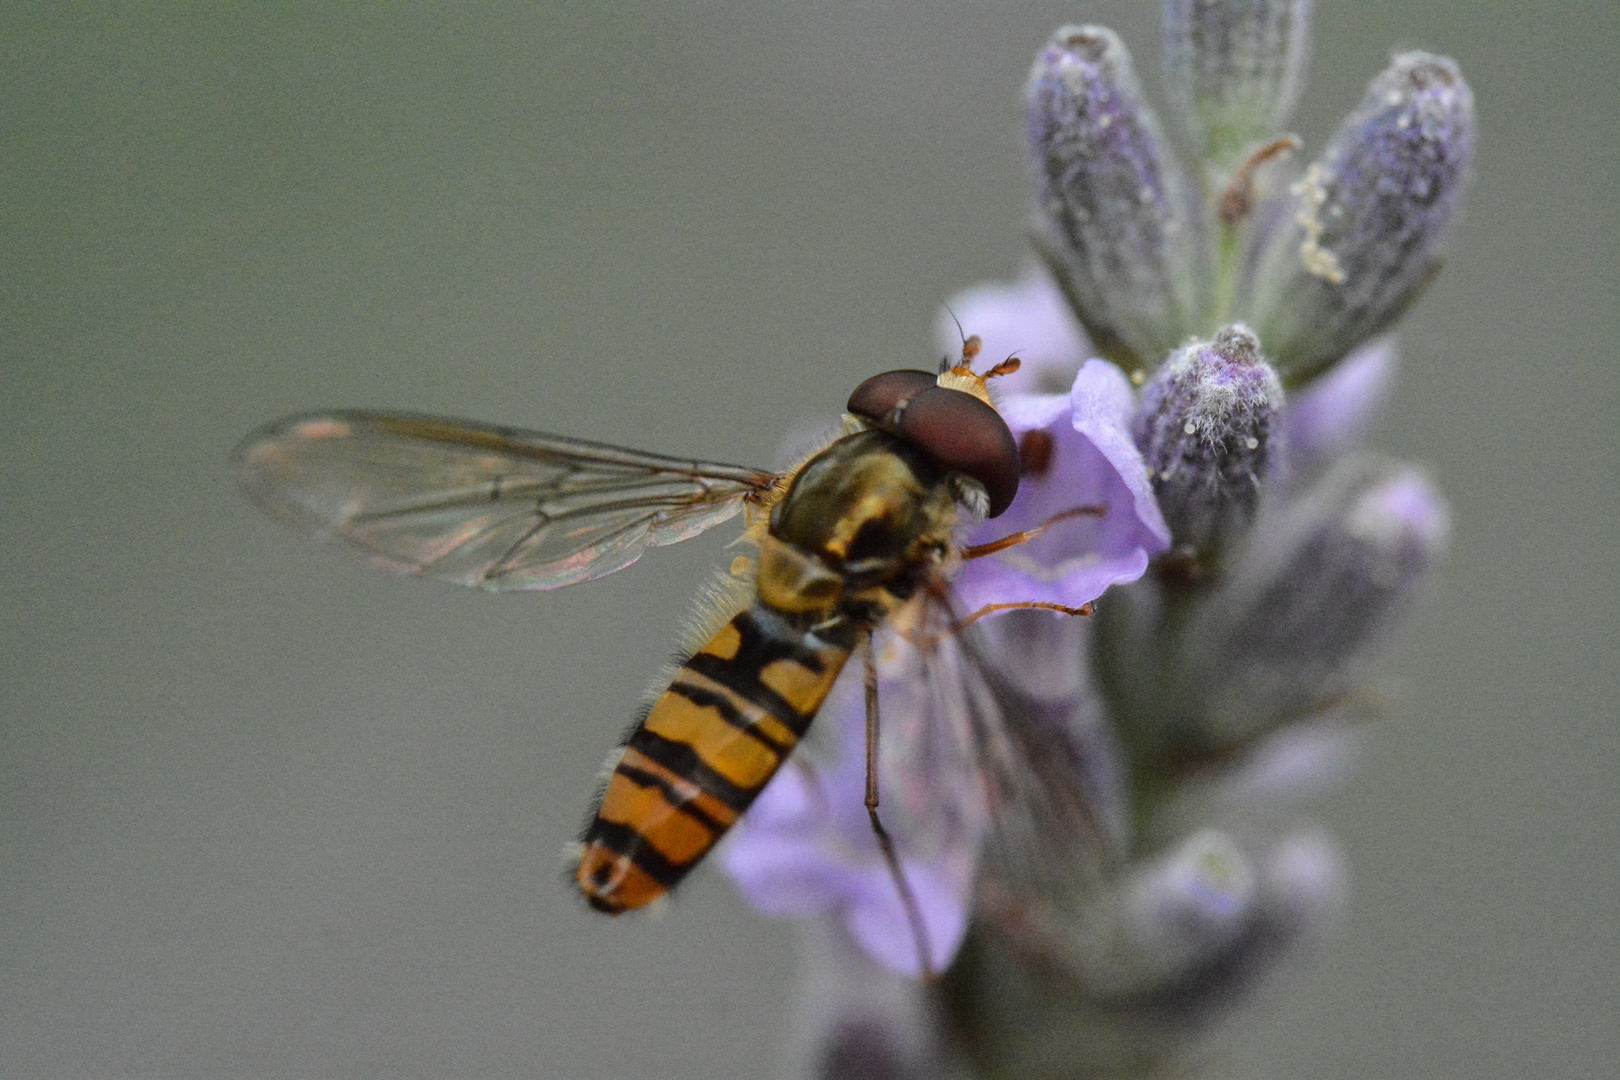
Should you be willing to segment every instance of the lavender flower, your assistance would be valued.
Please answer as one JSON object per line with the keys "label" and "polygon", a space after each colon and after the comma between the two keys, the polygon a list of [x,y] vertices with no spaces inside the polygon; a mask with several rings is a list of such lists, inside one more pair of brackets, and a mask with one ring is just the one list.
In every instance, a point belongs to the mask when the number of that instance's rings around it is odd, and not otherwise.
{"label": "lavender flower", "polygon": [[965,566],[954,583],[964,611],[1016,597],[1077,607],[1101,595],[1110,585],[1136,580],[1146,569],[1150,558],[1167,548],[1169,539],[1140,454],[1128,432],[1133,404],[1128,381],[1115,366],[1093,359],[1081,368],[1068,395],[1014,395],[1001,400],[1000,409],[1024,451],[1025,465],[1018,496],[1002,516],[969,534],[969,543],[981,543],[1042,524],[1054,515],[1083,505],[1107,508],[1101,516],[1078,518],[1035,539]]}
{"label": "lavender flower", "polygon": [[895,631],[879,638],[881,806],[926,931],[929,968],[949,968],[938,986],[922,986],[916,938],[861,807],[865,784],[864,699],[856,672],[835,690],[802,754],[786,765],[736,830],[725,864],[756,908],[812,926],[811,979],[795,1061],[810,1076],[1180,1076],[1197,1033],[1233,1009],[1259,979],[1335,921],[1345,874],[1331,843],[1310,830],[1279,834],[1271,812],[1343,774],[1369,705],[1367,666],[1443,559],[1449,532],[1446,504],[1423,470],[1355,449],[1394,381],[1396,345],[1387,330],[1431,276],[1466,181],[1473,140],[1471,96],[1453,61],[1421,53],[1399,55],[1316,161],[1301,170],[1288,156],[1299,140],[1280,130],[1298,94],[1307,55],[1307,0],[1167,0],[1165,53],[1172,105],[1193,160],[1178,161],[1141,94],[1126,47],[1105,28],[1062,28],[1039,53],[1026,89],[1036,248],[1044,262],[1015,281],[962,292],[938,321],[943,349],[957,346],[959,321],[995,358],[1018,353],[1025,366],[1001,382],[998,406],[1019,441],[1023,467],[1018,497],[996,522],[964,526],[961,544],[982,544],[1083,505],[1107,507],[963,565],[954,582],[962,612],[1035,600],[1072,607],[1096,599],[1091,621],[1024,612],[974,626],[971,649],[998,674],[1002,698],[1048,769],[1066,770],[1089,798],[1095,858],[1072,841],[1073,819],[1027,815],[1016,823],[1053,865],[1028,874],[1007,825],[1023,808],[990,798],[987,766],[948,690],[967,637],[914,649]]}

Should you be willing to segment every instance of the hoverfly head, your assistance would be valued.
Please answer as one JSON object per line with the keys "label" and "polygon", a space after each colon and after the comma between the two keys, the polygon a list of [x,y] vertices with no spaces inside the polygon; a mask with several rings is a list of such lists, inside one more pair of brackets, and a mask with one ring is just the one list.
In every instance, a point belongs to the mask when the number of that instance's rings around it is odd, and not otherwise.
{"label": "hoverfly head", "polygon": [[979,349],[977,336],[965,341],[962,361],[936,377],[924,371],[901,369],[874,376],[859,385],[846,404],[847,411],[918,446],[945,471],[963,474],[983,488],[988,500],[987,517],[995,517],[1005,510],[1017,493],[1020,471],[1019,450],[1010,429],[991,403],[985,384],[986,380],[1016,370],[1020,362],[1015,357],[998,364],[983,375],[973,373],[969,362]]}

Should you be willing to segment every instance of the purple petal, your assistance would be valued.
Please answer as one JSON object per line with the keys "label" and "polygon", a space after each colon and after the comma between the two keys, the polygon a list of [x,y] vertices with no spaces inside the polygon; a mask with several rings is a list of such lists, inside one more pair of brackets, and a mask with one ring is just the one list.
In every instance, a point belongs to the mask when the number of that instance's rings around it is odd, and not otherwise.
{"label": "purple petal", "polygon": [[1069,386],[1082,363],[1091,353],[1090,346],[1060,290],[1043,268],[1033,265],[1014,283],[986,283],[955,294],[936,321],[936,337],[945,355],[955,357],[961,349],[961,334],[980,336],[982,344],[981,355],[993,363],[1015,354],[1023,361],[1019,371],[997,379],[993,387],[1002,394],[1060,392]]}
{"label": "purple petal", "polygon": [[[847,908],[846,925],[852,936],[872,958],[896,973],[916,977],[921,975],[919,950],[894,882],[883,865],[869,866],[857,889],[861,897]],[[904,860],[901,867],[915,899],[926,931],[931,970],[939,973],[947,968],[961,945],[968,923],[965,883],[945,865]]]}
{"label": "purple petal", "polygon": [[1305,387],[1291,394],[1285,409],[1285,434],[1287,450],[1297,463],[1305,464],[1341,454],[1352,445],[1380,410],[1392,384],[1397,364],[1395,335],[1384,335],[1366,343]]}
{"label": "purple petal", "polygon": [[833,908],[842,894],[841,867],[824,849],[823,834],[826,825],[821,799],[798,762],[789,761],[770,782],[732,833],[721,857],[724,866],[753,908],[771,917],[803,917]]}
{"label": "purple petal", "polygon": [[1094,359],[1082,367],[1067,398],[1055,395],[1019,395],[1002,401],[1001,411],[1018,439],[1037,429],[1052,439],[1050,466],[1040,475],[1023,477],[1018,495],[1004,515],[977,528],[970,540],[978,544],[1043,524],[1055,514],[1080,506],[1095,505],[1107,508],[1101,517],[1078,517],[1059,524],[1040,537],[964,566],[955,583],[966,613],[987,604],[1031,600],[1077,606],[1097,597],[1110,585],[1136,580],[1145,570],[1150,557],[1168,548],[1169,534],[1152,493],[1141,455],[1128,432],[1133,400],[1128,380],[1114,365]]}

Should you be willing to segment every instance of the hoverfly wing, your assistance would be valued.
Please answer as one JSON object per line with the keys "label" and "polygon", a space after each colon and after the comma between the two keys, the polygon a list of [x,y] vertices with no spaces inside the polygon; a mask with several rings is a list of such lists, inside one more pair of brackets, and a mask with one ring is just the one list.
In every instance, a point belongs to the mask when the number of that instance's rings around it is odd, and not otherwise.
{"label": "hoverfly wing", "polygon": [[340,411],[285,418],[250,435],[233,454],[233,472],[245,492],[265,510],[305,533],[356,551],[387,571],[424,575],[492,591],[554,588],[602,576],[633,563],[646,548],[685,540],[734,516],[748,499],[760,497],[777,479],[772,473],[728,465],[685,460],[518,429],[421,415]]}
{"label": "hoverfly wing", "polygon": [[[1054,629],[1047,613],[1007,614],[963,628],[947,592],[931,600],[928,621],[941,629],[929,647],[916,647],[928,711],[942,733],[945,752],[928,766],[947,786],[975,792],[978,827],[985,836],[983,871],[1019,888],[1049,895],[1072,895],[1098,881],[1116,857],[1121,825],[1112,779],[1098,773],[1099,718],[1089,714],[1085,692],[1059,692],[1016,682],[1007,671],[1023,670],[1037,645],[1027,639]],[[1078,645],[1054,660],[1069,667],[1084,662]],[[1003,671],[1002,657],[1022,657]],[[1059,631],[1060,640],[1071,644],[1076,638]]]}

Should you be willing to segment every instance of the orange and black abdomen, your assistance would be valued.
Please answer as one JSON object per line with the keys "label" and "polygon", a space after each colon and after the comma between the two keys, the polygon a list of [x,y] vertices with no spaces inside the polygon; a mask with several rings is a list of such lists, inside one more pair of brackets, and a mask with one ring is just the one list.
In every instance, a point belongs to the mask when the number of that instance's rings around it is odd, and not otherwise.
{"label": "orange and black abdomen", "polygon": [[850,645],[825,639],[758,603],[734,617],[686,662],[631,735],[609,779],[595,815],[585,832],[576,881],[591,906],[611,914],[644,906],[670,890],[699,862],[753,801],[804,734],[850,654]]}

